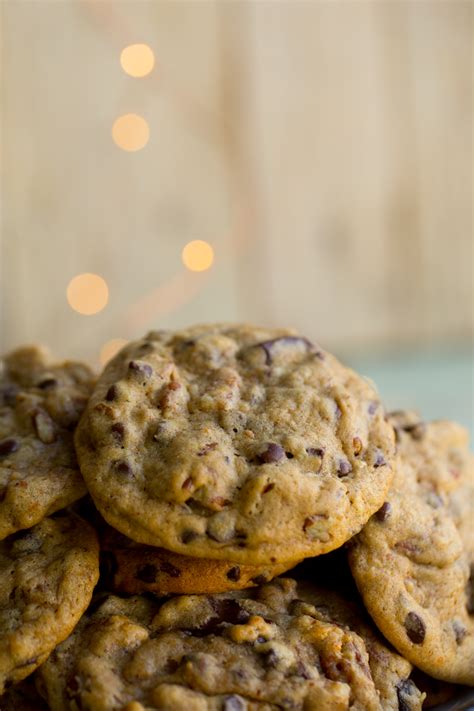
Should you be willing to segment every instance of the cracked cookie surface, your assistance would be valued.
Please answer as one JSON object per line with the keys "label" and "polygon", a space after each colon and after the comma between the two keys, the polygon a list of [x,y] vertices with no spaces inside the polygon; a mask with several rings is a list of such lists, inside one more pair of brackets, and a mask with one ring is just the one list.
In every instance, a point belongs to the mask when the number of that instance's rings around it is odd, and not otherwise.
{"label": "cracked cookie surface", "polygon": [[86,493],[86,488],[78,467],[73,442],[73,431],[84,409],[93,385],[93,372],[83,363],[69,362],[55,364],[50,361],[45,350],[32,346],[18,349],[3,358],[0,374],[0,540],[16,531],[33,526],[43,518],[68,505]]}
{"label": "cracked cookie surface", "polygon": [[161,547],[189,556],[222,559],[254,565],[265,565],[316,555],[338,547],[359,530],[383,502],[392,477],[393,433],[371,384],[293,331],[241,326],[217,325],[197,327],[176,333],[153,332],[140,341],[127,345],[104,370],[77,430],[76,443],[82,473],[99,510],[110,524],[135,541]]}
{"label": "cracked cookie surface", "polygon": [[[261,588],[212,596],[180,596],[161,602],[138,596],[126,599],[110,596],[90,615],[85,616],[71,636],[55,650],[39,672],[44,693],[53,711],[81,708],[85,711],[152,711],[183,711],[276,711],[280,709],[299,709],[309,711],[386,711],[390,710],[420,711],[421,697],[414,684],[407,679],[411,666],[381,642],[362,623],[355,632],[350,626],[355,608],[346,608],[343,600],[334,598],[334,593],[300,586],[290,579],[277,579]],[[394,685],[391,693],[386,692],[387,678]]]}
{"label": "cracked cookie surface", "polygon": [[98,553],[98,544],[95,532],[88,524],[72,514],[58,515],[51,518],[46,518],[29,530],[17,532],[0,543],[0,695],[8,684],[20,681],[34,671],[47,657],[57,644],[68,636],[88,605],[99,574]]}
{"label": "cracked cookie surface", "polygon": [[472,510],[469,523],[464,507],[460,507],[456,518],[453,505],[472,465],[472,457],[467,450],[467,433],[458,424],[447,422],[422,423],[409,413],[399,413],[392,419],[399,439],[399,459],[395,466],[394,480],[386,501],[355,539],[349,550],[351,568],[367,609],[387,639],[412,663],[433,677],[450,682],[474,685],[474,620],[468,596],[469,566],[467,541],[464,545],[459,532],[465,524],[464,538],[472,540]]}

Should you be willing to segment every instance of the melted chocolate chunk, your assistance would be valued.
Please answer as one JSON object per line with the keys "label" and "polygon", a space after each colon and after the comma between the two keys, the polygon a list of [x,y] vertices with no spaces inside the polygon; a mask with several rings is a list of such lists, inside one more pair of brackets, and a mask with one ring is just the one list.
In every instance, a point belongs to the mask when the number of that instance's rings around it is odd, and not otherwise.
{"label": "melted chocolate chunk", "polygon": [[368,406],[367,410],[369,415],[371,415],[373,416],[376,412],[378,408],[378,402],[374,401],[371,401]]}
{"label": "melted chocolate chunk", "polygon": [[391,502],[384,502],[384,503],[376,513],[375,515],[377,519],[381,522],[385,522],[390,516],[392,512],[392,507],[390,503]]}
{"label": "melted chocolate chunk", "polygon": [[158,568],[154,565],[150,564],[146,564],[137,569],[136,573],[136,577],[143,582],[148,583],[155,583],[158,575]]}
{"label": "melted chocolate chunk", "polygon": [[181,571],[176,567],[171,564],[171,563],[165,561],[161,563],[160,564],[160,570],[164,573],[170,577],[176,578],[181,576]]}
{"label": "melted chocolate chunk", "polygon": [[152,367],[148,364],[133,360],[129,362],[129,370],[145,378],[150,378],[153,372]]}
{"label": "melted chocolate chunk", "polygon": [[227,571],[226,576],[230,581],[236,582],[240,579],[241,575],[240,567],[238,566],[234,566]]}
{"label": "melted chocolate chunk", "polygon": [[114,401],[117,395],[117,388],[115,384],[114,384],[109,387],[105,396],[105,400],[108,401]]}
{"label": "melted chocolate chunk", "polygon": [[309,671],[303,662],[299,661],[298,660],[296,667],[296,674],[304,679],[309,680],[311,677]]}
{"label": "melted chocolate chunk", "polygon": [[401,428],[406,432],[409,433],[414,440],[421,440],[425,436],[426,430],[426,424],[420,421],[419,423],[408,425]]}
{"label": "melted chocolate chunk", "polygon": [[416,694],[417,690],[415,685],[410,679],[400,680],[396,687],[398,702],[399,711],[412,711],[413,706],[414,696],[416,699]]}
{"label": "melted chocolate chunk", "polygon": [[257,461],[259,464],[270,463],[275,463],[279,461],[285,457],[285,452],[283,448],[279,444],[273,443],[268,443],[265,450],[257,456]]}
{"label": "melted chocolate chunk", "polygon": [[424,622],[417,614],[413,612],[409,612],[406,617],[404,623],[405,628],[408,636],[411,641],[415,644],[421,644],[424,642],[426,631],[426,627]]}
{"label": "melted chocolate chunk", "polygon": [[217,448],[218,444],[217,442],[212,442],[205,445],[198,451],[197,455],[201,457],[205,455],[209,452],[214,450]]}
{"label": "melted chocolate chunk", "polygon": [[19,446],[18,441],[12,438],[8,438],[0,441],[0,457],[3,457],[13,453],[18,450]]}
{"label": "melted chocolate chunk", "polygon": [[272,351],[275,345],[277,344],[285,346],[289,346],[295,344],[303,344],[308,352],[313,352],[317,357],[323,358],[323,354],[315,348],[315,346],[307,338],[296,336],[285,336],[283,337],[279,337],[256,344],[256,347],[259,347],[263,349],[265,354],[265,359],[266,365],[270,365],[272,362]]}

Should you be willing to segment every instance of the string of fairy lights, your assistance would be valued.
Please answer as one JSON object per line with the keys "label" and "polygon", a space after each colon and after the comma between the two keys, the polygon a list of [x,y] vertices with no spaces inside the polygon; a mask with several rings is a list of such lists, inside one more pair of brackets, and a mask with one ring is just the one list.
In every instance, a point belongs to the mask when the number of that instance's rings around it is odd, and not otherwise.
{"label": "string of fairy lights", "polygon": [[[69,306],[76,312],[85,316],[91,316],[99,313],[105,309],[109,301],[109,288],[105,279],[96,273],[81,273],[72,278],[66,289],[66,295]],[[145,148],[150,141],[150,131],[149,124],[143,116],[135,113],[127,113],[116,118],[112,125],[111,132],[112,139],[118,148],[126,152],[136,152]],[[131,77],[138,79],[148,75],[155,69],[155,58],[153,50],[146,44],[133,44],[125,47],[120,54],[120,64],[124,72]],[[191,272],[203,272],[210,269],[214,261],[214,251],[211,244],[203,240],[192,240],[185,245],[181,252],[181,260],[185,268]],[[104,365],[127,341],[122,338],[116,338],[107,342],[102,348],[100,354],[100,360]]]}

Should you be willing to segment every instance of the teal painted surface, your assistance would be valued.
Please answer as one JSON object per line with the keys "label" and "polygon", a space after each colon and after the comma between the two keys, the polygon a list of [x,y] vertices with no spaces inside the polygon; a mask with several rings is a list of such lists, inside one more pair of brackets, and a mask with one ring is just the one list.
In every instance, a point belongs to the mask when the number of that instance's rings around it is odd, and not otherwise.
{"label": "teal painted surface", "polygon": [[346,362],[362,374],[372,379],[376,384],[381,396],[389,410],[406,408],[418,410],[425,419],[453,419],[467,427],[471,433],[471,449],[474,449],[474,361],[472,352],[466,351],[452,353],[442,352],[421,352],[391,356],[345,358]]}

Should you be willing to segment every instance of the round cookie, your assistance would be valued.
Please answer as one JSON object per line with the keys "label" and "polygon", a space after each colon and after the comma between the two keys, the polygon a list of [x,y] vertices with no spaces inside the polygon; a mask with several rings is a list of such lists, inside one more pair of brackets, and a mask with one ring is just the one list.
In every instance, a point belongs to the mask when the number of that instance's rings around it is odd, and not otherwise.
{"label": "round cookie", "polygon": [[14,534],[0,543],[0,695],[8,684],[23,680],[44,661],[57,644],[68,636],[89,604],[99,574],[97,537],[92,528],[75,515],[69,514],[44,519],[32,529]]}
{"label": "round cookie", "polygon": [[134,594],[152,592],[159,595],[176,594],[201,594],[218,593],[254,587],[268,582],[290,568],[297,565],[299,561],[263,566],[238,565],[232,562],[214,559],[194,558],[170,552],[165,549],[139,544],[108,527],[101,537],[101,566],[105,571],[105,577],[109,590]]}
{"label": "round cookie", "polygon": [[85,485],[79,471],[73,445],[73,431],[85,406],[93,385],[93,374],[85,364],[73,362],[52,365],[45,350],[33,346],[19,349],[4,357],[0,372],[0,540],[16,531],[33,526],[46,516],[66,506],[86,493]]}
{"label": "round cookie", "polygon": [[[183,711],[268,711],[285,708],[325,711],[397,711],[416,711],[421,709],[421,697],[415,686],[393,673],[407,706],[385,704],[375,683],[372,664],[392,671],[390,650],[380,644],[387,656],[368,651],[363,636],[353,631],[338,617],[339,611],[325,606],[326,597],[332,600],[332,593],[299,589],[293,580],[278,579],[261,588],[212,596],[179,596],[161,603],[142,597],[123,599],[111,596],[93,613],[84,617],[73,634],[55,650],[39,672],[43,691],[53,711],[82,708],[120,711]],[[411,666],[402,659],[402,675]]]}
{"label": "round cookie", "polygon": [[217,325],[196,327],[178,333],[152,332],[142,340],[125,347],[105,368],[75,435],[81,470],[98,509],[110,524],[134,540],[193,557],[221,559],[252,565],[267,565],[320,554],[340,546],[359,529],[382,504],[392,478],[393,428],[386,422],[377,396],[370,384],[294,331],[262,329],[250,326]]}
{"label": "round cookie", "polygon": [[426,424],[413,422],[413,416],[408,414],[404,421],[398,413],[394,421],[397,432],[399,451],[393,484],[386,501],[355,539],[349,550],[349,560],[353,574],[367,609],[382,632],[401,654],[429,675],[450,682],[474,685],[474,618],[469,614],[466,590],[469,576],[468,560],[450,508],[450,502],[472,461],[467,450],[467,436],[460,427],[450,422]]}

